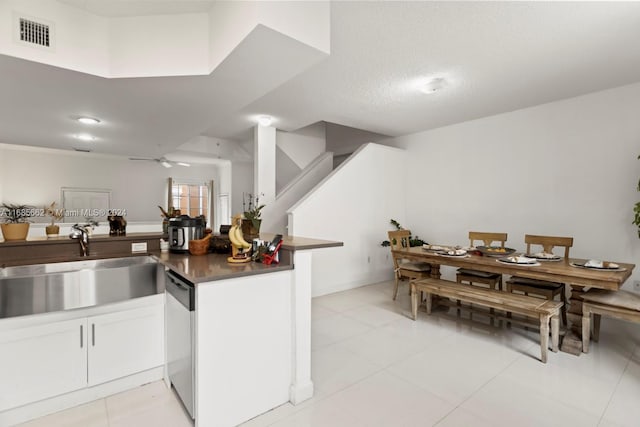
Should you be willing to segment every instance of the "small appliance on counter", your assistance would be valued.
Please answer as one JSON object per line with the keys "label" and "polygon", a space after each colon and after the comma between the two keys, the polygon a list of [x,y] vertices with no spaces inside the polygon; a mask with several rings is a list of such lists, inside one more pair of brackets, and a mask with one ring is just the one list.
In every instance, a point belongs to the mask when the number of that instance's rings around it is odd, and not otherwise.
{"label": "small appliance on counter", "polygon": [[189,241],[201,239],[204,237],[204,233],[206,226],[206,221],[204,217],[200,217],[192,218],[187,215],[182,215],[178,217],[169,219],[168,231],[169,243],[169,250],[172,252],[185,253],[189,251]]}

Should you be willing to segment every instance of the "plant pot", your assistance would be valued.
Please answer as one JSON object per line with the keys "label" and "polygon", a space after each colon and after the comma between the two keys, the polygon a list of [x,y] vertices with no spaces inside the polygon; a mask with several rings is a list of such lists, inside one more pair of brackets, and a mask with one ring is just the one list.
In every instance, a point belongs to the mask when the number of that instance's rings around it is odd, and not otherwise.
{"label": "plant pot", "polygon": [[250,241],[256,238],[259,238],[261,220],[242,219],[242,224],[241,228],[245,240]]}
{"label": "plant pot", "polygon": [[6,223],[1,225],[2,234],[5,241],[26,240],[28,234],[29,228],[30,223]]}
{"label": "plant pot", "polygon": [[59,226],[57,225],[51,225],[45,227],[47,237],[57,237],[59,234]]}

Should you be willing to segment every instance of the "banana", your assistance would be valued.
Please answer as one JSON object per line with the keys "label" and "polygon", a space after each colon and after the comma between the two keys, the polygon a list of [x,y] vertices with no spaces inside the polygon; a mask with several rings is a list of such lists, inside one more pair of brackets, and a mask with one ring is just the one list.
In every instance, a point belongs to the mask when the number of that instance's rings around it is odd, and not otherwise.
{"label": "banana", "polygon": [[234,224],[229,230],[228,235],[231,242],[236,248],[240,248],[243,247],[241,242],[236,239],[236,234],[235,234],[238,227]]}
{"label": "banana", "polygon": [[244,238],[242,233],[242,229],[240,227],[236,227],[234,231],[235,231],[235,238],[238,242],[241,247],[245,249],[251,248],[251,244],[247,242]]}

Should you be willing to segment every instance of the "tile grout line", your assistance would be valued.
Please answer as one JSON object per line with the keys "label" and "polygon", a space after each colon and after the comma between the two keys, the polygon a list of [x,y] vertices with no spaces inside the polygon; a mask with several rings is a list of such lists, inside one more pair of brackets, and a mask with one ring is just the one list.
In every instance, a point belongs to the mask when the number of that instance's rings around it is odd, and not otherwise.
{"label": "tile grout line", "polygon": [[482,384],[474,391],[465,398],[456,406],[433,425],[435,427],[443,421],[450,415],[459,408],[470,399],[475,396],[478,392],[491,382],[495,380],[498,376],[502,374],[519,360],[525,356],[524,354],[520,353],[508,364],[501,370],[497,372],[494,376],[490,378]]}
{"label": "tile grout line", "polygon": [[632,359],[634,355],[640,346],[636,345],[632,351],[628,359],[624,369],[620,375],[616,384],[611,394],[603,411],[598,421],[598,427],[602,424],[604,417],[619,386],[625,374],[629,368]]}

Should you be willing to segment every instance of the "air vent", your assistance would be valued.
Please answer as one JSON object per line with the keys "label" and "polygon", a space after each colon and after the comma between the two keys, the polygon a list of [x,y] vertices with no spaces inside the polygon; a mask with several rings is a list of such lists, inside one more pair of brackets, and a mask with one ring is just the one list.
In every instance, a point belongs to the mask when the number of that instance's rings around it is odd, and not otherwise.
{"label": "air vent", "polygon": [[89,149],[78,148],[74,147],[73,149],[78,152],[83,152],[88,153],[92,151]]}
{"label": "air vent", "polygon": [[34,44],[45,47],[50,47],[50,27],[48,25],[24,18],[20,18],[19,24],[20,26],[19,32],[21,41]]}

